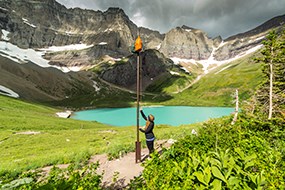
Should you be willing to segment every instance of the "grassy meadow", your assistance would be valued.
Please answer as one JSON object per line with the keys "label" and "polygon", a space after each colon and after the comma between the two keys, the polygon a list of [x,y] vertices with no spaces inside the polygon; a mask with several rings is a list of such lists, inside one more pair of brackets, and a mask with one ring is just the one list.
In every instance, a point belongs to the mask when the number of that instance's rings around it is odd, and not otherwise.
{"label": "grassy meadow", "polygon": [[[76,121],[78,120],[60,118],[56,116],[56,112],[63,111],[58,109],[25,102],[12,98],[0,96],[0,153],[1,157],[0,162],[0,176],[7,173],[12,174],[16,174],[26,170],[33,169],[45,166],[63,163],[74,163],[86,161],[92,155],[104,153],[108,154],[109,158],[116,157],[124,152],[134,151],[134,143],[136,139],[136,126],[124,127],[113,127],[94,122]],[[194,125],[175,127],[160,125],[156,126],[155,132],[158,139],[179,138],[191,132],[191,128],[198,127]],[[145,136],[141,135],[141,141],[145,147],[144,137]],[[24,132],[34,132],[34,134],[21,134]]]}

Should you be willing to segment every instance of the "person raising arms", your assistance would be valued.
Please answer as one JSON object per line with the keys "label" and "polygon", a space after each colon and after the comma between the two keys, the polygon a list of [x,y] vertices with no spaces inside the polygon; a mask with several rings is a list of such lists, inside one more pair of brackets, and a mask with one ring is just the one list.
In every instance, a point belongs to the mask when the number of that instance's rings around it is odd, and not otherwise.
{"label": "person raising arms", "polygon": [[154,119],[155,119],[153,115],[151,114],[147,115],[149,116],[147,118],[143,111],[144,110],[140,109],[140,112],[142,116],[146,121],[146,123],[145,127],[140,127],[139,130],[144,133],[145,133],[147,147],[149,151],[149,155],[154,152],[154,144],[155,136],[153,132],[154,126]]}

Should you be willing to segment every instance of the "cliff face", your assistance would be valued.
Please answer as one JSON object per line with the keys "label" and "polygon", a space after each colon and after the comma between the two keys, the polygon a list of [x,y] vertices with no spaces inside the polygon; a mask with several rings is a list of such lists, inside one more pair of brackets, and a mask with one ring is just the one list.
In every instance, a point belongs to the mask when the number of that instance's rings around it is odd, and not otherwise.
{"label": "cliff face", "polygon": [[[122,86],[127,88],[136,89],[137,71],[137,55],[131,55],[126,62],[114,65],[101,73],[101,78],[108,82]],[[142,73],[143,87],[147,87],[148,84],[157,77],[167,72],[174,66],[171,60],[166,58],[163,54],[156,50],[147,50],[142,53],[141,52]]]}
{"label": "cliff face", "polygon": [[227,60],[243,54],[245,54],[245,52],[250,51],[255,48],[259,46],[264,39],[266,35],[266,33],[262,33],[256,35],[244,37],[237,38],[230,40],[224,41],[226,42],[221,43],[217,50],[215,51],[214,58],[219,61]]}
{"label": "cliff face", "polygon": [[[13,1],[7,0],[0,1],[0,24],[1,28],[10,32],[10,42],[22,48],[40,48],[44,47],[83,43],[90,44],[99,44],[103,42],[106,45],[104,49],[108,49],[110,51],[118,52],[122,57],[129,53],[130,46],[134,41],[138,33],[139,29],[127,16],[122,9],[116,8],[109,8],[106,12],[89,10],[85,10],[77,8],[73,9],[68,9],[53,0],[17,0]],[[157,32],[142,28],[140,30],[141,34],[145,39],[150,38],[157,41],[161,40],[163,36]],[[153,47],[153,42],[146,42],[146,48]],[[98,50],[103,49],[99,45]]]}
{"label": "cliff face", "polygon": [[180,27],[178,27],[166,33],[165,37],[161,45],[160,51],[162,52],[169,57],[177,57],[182,58],[199,60],[206,59],[209,57],[212,51],[215,46],[214,40],[211,39],[207,37],[206,33],[200,30],[195,29],[184,26]]}
{"label": "cliff face", "polygon": [[59,45],[77,43],[82,40],[82,36],[77,33],[72,34],[68,34],[65,32],[72,28],[62,24],[68,20],[69,14],[67,14],[65,7],[64,7],[52,0],[44,1],[21,1],[17,0],[15,1],[1,1],[0,7],[1,5],[2,9],[0,10],[1,14],[0,18],[2,29],[9,31],[10,42],[22,48],[34,48],[45,47],[55,45]]}

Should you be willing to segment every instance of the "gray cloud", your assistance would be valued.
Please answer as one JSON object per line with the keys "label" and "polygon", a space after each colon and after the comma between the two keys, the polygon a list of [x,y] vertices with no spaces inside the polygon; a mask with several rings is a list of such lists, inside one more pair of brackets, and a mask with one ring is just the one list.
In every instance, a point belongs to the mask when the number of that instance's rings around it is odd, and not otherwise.
{"label": "gray cloud", "polygon": [[159,31],[164,33],[175,27],[185,25],[205,31],[210,37],[214,37],[220,35],[224,38],[249,30],[276,16],[285,14],[285,0],[200,0],[120,0],[56,0],[60,3],[69,8],[72,7],[79,7],[87,9],[101,10],[104,11],[111,7],[121,7],[129,17],[135,24]]}

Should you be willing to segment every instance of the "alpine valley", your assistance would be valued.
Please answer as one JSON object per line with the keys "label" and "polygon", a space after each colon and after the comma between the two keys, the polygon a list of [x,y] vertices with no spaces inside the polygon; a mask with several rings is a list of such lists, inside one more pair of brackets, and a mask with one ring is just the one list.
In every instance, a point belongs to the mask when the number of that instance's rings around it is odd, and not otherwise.
{"label": "alpine valley", "polygon": [[[104,12],[77,8],[68,9],[54,0],[0,0],[0,24],[1,30],[0,53],[0,93],[6,95],[30,101],[69,107],[93,107],[124,106],[132,105],[135,100],[136,78],[136,56],[130,52],[137,36],[141,36],[144,46],[144,50],[141,54],[142,66],[142,76],[144,95],[143,100],[154,103],[174,104],[203,105],[213,105],[228,106],[232,104],[230,97],[239,87],[243,101],[247,99],[259,83],[261,75],[261,67],[250,58],[262,48],[261,42],[272,29],[279,29],[285,23],[285,15],[276,17],[249,31],[223,39],[219,36],[210,38],[205,31],[186,26],[177,27],[164,34],[145,28],[136,26],[120,8],[110,8]],[[213,97],[218,100],[213,102]]]}

